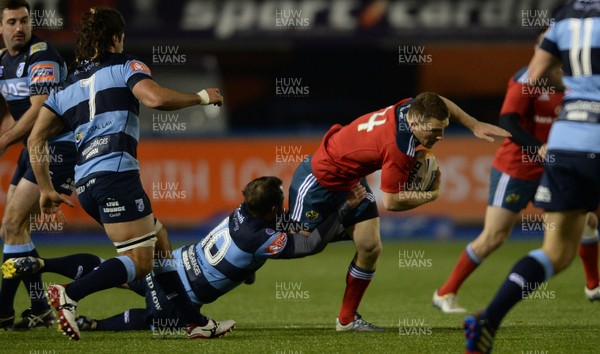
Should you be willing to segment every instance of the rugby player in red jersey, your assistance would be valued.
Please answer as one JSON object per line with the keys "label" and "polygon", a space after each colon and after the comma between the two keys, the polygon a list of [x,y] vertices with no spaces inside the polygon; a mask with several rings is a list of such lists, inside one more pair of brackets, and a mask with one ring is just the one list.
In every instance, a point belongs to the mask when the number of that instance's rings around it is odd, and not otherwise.
{"label": "rugby player in red jersey", "polygon": [[351,263],[346,279],[346,286],[341,309],[336,322],[336,330],[341,331],[376,331],[382,329],[363,320],[356,310],[374,274],[382,248],[380,237],[379,215],[374,197],[365,181],[365,176],[381,169],[381,187],[384,207],[391,211],[401,211],[411,209],[436,199],[439,191],[439,178],[427,193],[410,193],[415,187],[408,185],[409,171],[414,159],[416,148],[421,145],[428,149],[442,139],[450,120],[455,121],[469,128],[477,137],[492,141],[492,136],[509,137],[509,133],[501,128],[477,121],[452,102],[434,93],[426,92],[377,111],[363,115],[346,126],[334,125],[326,134],[317,152],[296,169],[289,191],[291,219],[302,224],[307,229],[311,230],[344,202],[347,192],[360,182],[367,188],[367,197],[342,222],[347,231],[338,238],[353,239],[356,249],[356,253]]}

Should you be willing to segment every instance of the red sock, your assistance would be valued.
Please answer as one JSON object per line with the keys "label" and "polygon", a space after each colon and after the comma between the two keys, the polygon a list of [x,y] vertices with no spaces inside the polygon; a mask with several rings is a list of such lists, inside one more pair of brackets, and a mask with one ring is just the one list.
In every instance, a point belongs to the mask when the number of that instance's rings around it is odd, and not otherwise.
{"label": "red sock", "polygon": [[586,287],[591,290],[599,286],[600,278],[599,280],[598,263],[598,242],[594,242],[592,243],[580,243],[579,250],[579,256],[581,257],[586,277]]}
{"label": "red sock", "polygon": [[340,312],[338,318],[341,324],[347,324],[354,321],[354,317],[362,298],[374,275],[375,270],[371,271],[359,268],[353,261],[349,268],[346,279],[346,287]]}
{"label": "red sock", "polygon": [[465,248],[462,252],[451,274],[447,280],[438,290],[438,295],[442,296],[449,293],[454,293],[456,294],[462,284],[466,279],[479,265],[471,259]]}

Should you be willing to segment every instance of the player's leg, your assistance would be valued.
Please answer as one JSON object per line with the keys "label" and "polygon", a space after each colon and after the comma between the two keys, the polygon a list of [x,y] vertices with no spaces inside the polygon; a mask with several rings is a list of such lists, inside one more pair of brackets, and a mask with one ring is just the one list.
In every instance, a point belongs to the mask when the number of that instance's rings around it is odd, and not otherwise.
{"label": "player's leg", "polygon": [[584,268],[586,279],[586,284],[584,291],[587,298],[591,301],[600,301],[600,280],[598,266],[598,220],[596,214],[589,212],[586,217],[586,221],[580,245],[579,246],[579,254]]}
{"label": "player's leg", "polygon": [[217,322],[201,314],[197,306],[192,303],[185,289],[177,271],[177,266],[172,256],[172,249],[167,231],[157,219],[155,219],[155,229],[157,233],[157,240],[154,258],[153,279],[164,296],[181,315],[182,322],[179,327],[187,326],[188,338],[194,339],[199,338],[212,338],[224,335],[232,331],[235,327],[235,322],[231,320],[221,321]]}
{"label": "player's leg", "polygon": [[[30,237],[30,216],[35,214],[39,209],[39,190],[37,185],[22,177],[14,190],[11,198],[6,207],[2,222],[3,226],[4,256],[3,261],[18,257],[38,257],[39,255]],[[38,326],[50,326],[53,322],[54,316],[48,304],[43,290],[43,286],[40,275],[34,275],[19,279],[2,279],[2,287],[0,291],[0,305],[3,316],[7,311],[13,311],[13,302],[19,285],[23,280],[31,301],[31,308],[23,313],[23,320],[15,324],[14,329],[27,329]],[[3,273],[6,268],[3,264]]]}
{"label": "player's leg", "polygon": [[52,258],[47,258],[28,256],[29,257],[12,258],[6,261],[3,266],[3,276],[8,279],[36,273],[46,273],[46,272],[59,274],[71,279],[76,279],[89,273],[102,263],[103,259],[95,255],[82,253],[62,257]]}
{"label": "player's leg", "polygon": [[554,152],[555,162],[545,167],[544,174],[535,196],[535,205],[546,210],[544,217],[544,241],[541,248],[533,251],[517,262],[484,312],[465,318],[465,333],[467,344],[467,352],[491,352],[494,334],[502,320],[514,305],[532,293],[540,284],[566,268],[572,261],[576,254],[586,220],[587,210],[595,210],[600,200],[600,187],[597,183],[597,177],[600,172],[600,164],[585,154],[563,154]]}
{"label": "player's leg", "polygon": [[490,187],[483,231],[475,240],[468,244],[461,254],[450,276],[440,288],[433,293],[433,304],[445,313],[463,313],[467,311],[458,305],[456,294],[463,283],[477,268],[487,256],[499,247],[509,236],[516,222],[519,212],[526,207],[530,200],[532,200],[538,185],[538,180],[529,181],[517,179],[492,167],[490,178]]}
{"label": "player's leg", "polygon": [[382,248],[380,237],[380,222],[379,217],[370,219],[365,220],[347,229],[347,233],[353,238],[356,249],[356,253],[348,268],[348,272],[346,276],[346,285],[341,308],[336,323],[336,330],[340,331],[357,330],[364,331],[383,330],[362,320],[358,314],[358,308],[365,292],[374,276],[376,270],[377,262],[381,254]]}
{"label": "player's leg", "polygon": [[97,320],[84,316],[78,316],[76,320],[78,326],[81,331],[124,331],[133,330],[138,331],[151,329],[146,320],[146,309],[133,308],[135,309],[129,309],[120,314],[104,319]]}
{"label": "player's leg", "polygon": [[456,295],[462,284],[483,261],[486,257],[499,247],[509,236],[515,224],[518,214],[510,210],[501,207],[487,206],[484,224],[484,228],[477,238],[467,245],[460,255],[458,260],[450,275],[444,284],[434,293],[433,300],[433,304],[445,313],[463,313],[467,311],[463,308],[459,307],[456,299]]}

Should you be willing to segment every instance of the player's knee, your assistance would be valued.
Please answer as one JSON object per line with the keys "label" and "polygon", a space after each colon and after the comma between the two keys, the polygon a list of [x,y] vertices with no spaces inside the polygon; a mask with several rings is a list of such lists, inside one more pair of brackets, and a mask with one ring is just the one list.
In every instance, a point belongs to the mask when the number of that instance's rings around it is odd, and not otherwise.
{"label": "player's knee", "polygon": [[153,267],[153,263],[154,263],[152,259],[146,259],[142,260],[134,260],[135,268],[136,269],[135,280],[141,279],[145,277],[151,272]]}
{"label": "player's knee", "polygon": [[357,250],[359,254],[362,258],[371,260],[372,261],[376,261],[380,257],[382,250],[382,245],[379,240],[376,242],[364,243],[359,246],[357,244]]}

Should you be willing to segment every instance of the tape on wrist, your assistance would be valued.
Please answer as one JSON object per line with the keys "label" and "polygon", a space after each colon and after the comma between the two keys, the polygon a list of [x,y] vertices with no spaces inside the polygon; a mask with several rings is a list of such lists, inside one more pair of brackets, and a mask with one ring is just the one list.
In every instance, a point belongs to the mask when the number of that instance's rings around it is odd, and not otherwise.
{"label": "tape on wrist", "polygon": [[201,100],[201,104],[203,105],[205,105],[209,104],[210,100],[210,98],[208,92],[205,90],[203,90],[197,93]]}

